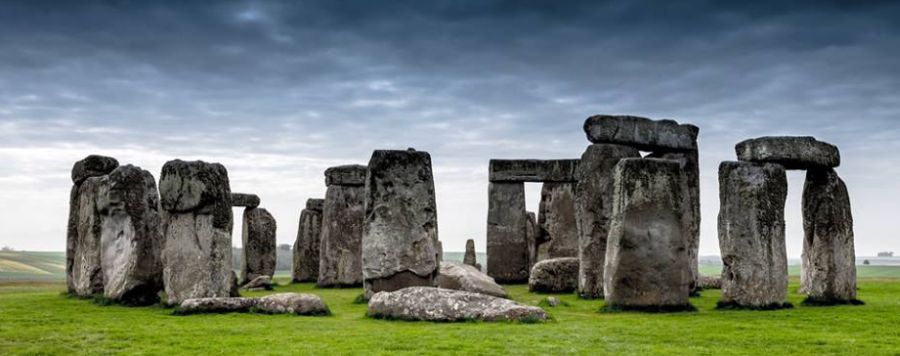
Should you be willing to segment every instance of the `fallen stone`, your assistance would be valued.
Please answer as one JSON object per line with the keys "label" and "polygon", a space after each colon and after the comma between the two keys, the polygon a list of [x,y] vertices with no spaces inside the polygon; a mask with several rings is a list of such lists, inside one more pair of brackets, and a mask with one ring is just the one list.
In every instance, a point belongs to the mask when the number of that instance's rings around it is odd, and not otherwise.
{"label": "fallen stone", "polygon": [[88,177],[78,185],[74,200],[75,230],[72,261],[71,282],[74,294],[84,298],[103,293],[103,276],[101,264],[101,244],[102,222],[101,212],[98,205],[105,176]]}
{"label": "fallen stone", "polygon": [[438,238],[435,194],[430,155],[424,151],[375,150],[369,162],[366,189],[366,217],[362,242],[362,254],[364,285],[367,297],[382,291],[392,291],[411,286],[433,286],[439,265],[437,246]]}
{"label": "fallen stone", "polygon": [[395,319],[399,320],[453,322],[476,320],[483,321],[520,321],[529,322],[546,320],[546,314],[541,308],[523,305],[510,300],[477,293],[429,287],[411,287],[392,292],[378,292],[369,301],[367,314],[371,317],[382,319]]}
{"label": "fallen stone", "polygon": [[[361,250],[363,227],[365,216],[365,185],[344,185],[330,184],[327,189],[322,214],[322,229],[320,237],[319,262],[319,272],[317,280],[317,287],[356,287],[362,285],[362,254]],[[365,167],[363,166],[340,166],[344,167]]]}
{"label": "fallen stone", "polygon": [[489,163],[489,182],[575,182],[575,172],[579,163],[578,159],[548,160],[524,159],[520,160],[508,160],[492,159]]}
{"label": "fallen stone", "polygon": [[196,298],[229,297],[233,283],[231,265],[231,235],[233,223],[230,188],[227,171],[221,164],[198,161],[190,162],[175,160],[166,163],[163,167],[159,185],[161,204],[163,211],[163,228],[165,239],[163,251],[163,277],[168,304],[179,304],[184,300]]}
{"label": "fallen stone", "polygon": [[494,281],[494,279],[481,272],[476,267],[455,262],[442,262],[440,265],[440,271],[435,280],[435,285],[441,288],[466,291],[490,295],[498,297],[505,298],[507,295],[504,289]]}
{"label": "fallen stone", "polygon": [[612,212],[612,202],[614,182],[613,171],[617,163],[624,158],[640,158],[640,152],[633,147],[613,144],[593,144],[588,147],[582,156],[577,175],[575,214],[579,236],[578,243],[579,270],[578,275],[578,293],[580,297],[587,299],[603,298],[603,277],[609,222]]}
{"label": "fallen stone", "polygon": [[329,315],[330,311],[324,302],[317,295],[302,293],[278,293],[258,298],[255,308],[259,313],[274,314],[315,315],[316,316],[323,315]]}
{"label": "fallen stone", "polygon": [[493,182],[489,184],[488,194],[487,241],[486,251],[487,255],[486,267],[488,275],[495,279],[499,283],[522,283],[527,281],[529,271],[527,267],[529,263],[528,243],[526,239],[527,228],[524,187],[524,183],[499,183]]}
{"label": "fallen stone", "polygon": [[256,277],[250,281],[244,284],[241,288],[248,290],[273,290],[273,282],[271,276],[262,275]]}
{"label": "fallen stone", "polygon": [[688,301],[691,281],[688,249],[690,236],[690,209],[688,201],[688,189],[684,174],[678,162],[651,158],[627,158],[619,161],[614,170],[614,186],[613,201],[604,271],[604,291],[607,308],[614,309],[657,311],[693,310]]}
{"label": "fallen stone", "polygon": [[808,295],[807,303],[822,304],[835,304],[856,303],[856,273],[853,222],[849,197],[845,183],[833,169],[815,169],[807,171],[802,201],[803,211],[804,240],[802,258],[801,292]]}
{"label": "fallen stone", "polygon": [[342,165],[344,166],[329,167],[325,172],[326,186],[336,185],[349,186],[358,186],[365,185],[367,171],[367,167],[362,165]]}
{"label": "fallen stone", "polygon": [[[67,292],[74,295],[78,294],[76,290],[75,263],[79,240],[85,239],[78,234],[93,231],[88,225],[100,224],[99,218],[93,221],[92,215],[97,213],[92,209],[84,216],[80,215],[82,205],[96,198],[84,196],[80,187],[87,178],[107,175],[119,165],[115,158],[95,155],[90,155],[74,164],[71,173],[72,180],[74,184],[70,192],[68,225],[67,230],[66,253],[66,270]],[[82,290],[82,292],[93,290],[93,286]],[[90,281],[88,285],[98,286]],[[95,190],[91,187],[90,191]],[[95,237],[99,238],[99,234]]]}
{"label": "fallen stone", "polygon": [[93,177],[97,177],[107,175],[120,165],[115,158],[106,156],[96,155],[90,155],[75,163],[71,172],[71,177],[74,184],[79,185],[88,178]]}
{"label": "fallen stone", "polygon": [[183,300],[173,313],[177,315],[185,315],[211,313],[247,312],[257,304],[257,298],[229,297],[208,297],[206,298],[194,298]]}
{"label": "fallen stone", "polygon": [[322,227],[322,207],[325,199],[307,199],[306,208],[301,212],[298,229],[297,237],[293,246],[293,253],[292,276],[294,282],[316,282],[319,272],[319,255],[320,239]]}
{"label": "fallen stone", "polygon": [[255,208],[260,205],[260,199],[257,195],[253,194],[237,193],[231,193],[231,203],[233,207],[240,207]]}
{"label": "fallen stone", "polygon": [[698,284],[699,289],[721,289],[722,281],[721,277],[707,276],[703,276],[701,275],[699,279]]}
{"label": "fallen stone", "polygon": [[776,163],[789,170],[801,169],[832,168],[840,165],[840,155],[837,147],[821,141],[817,141],[814,137],[805,137],[783,136],[781,137],[762,137],[743,141],[737,144],[735,148],[737,153],[738,160],[742,161]]}
{"label": "fallen stone", "polygon": [[466,243],[465,252],[464,256],[463,263],[467,265],[474,266],[477,264],[474,240],[469,238]]}
{"label": "fallen stone", "polygon": [[265,208],[245,208],[243,217],[241,275],[242,282],[246,283],[260,276],[267,276],[271,278],[274,274],[276,265],[277,249],[276,235],[277,225],[273,216]]}
{"label": "fallen stone", "polygon": [[790,306],[786,302],[788,279],[785,239],[784,210],[787,193],[787,182],[784,168],[777,164],[742,162],[722,162],[719,168],[720,208],[718,224],[719,244],[723,262],[720,308],[776,309]]}
{"label": "fallen stone", "polygon": [[531,292],[550,293],[569,293],[576,290],[577,284],[579,266],[579,262],[578,258],[572,257],[564,257],[562,258],[554,258],[541,261],[535,264],[531,272],[528,285]]}
{"label": "fallen stone", "polygon": [[102,227],[100,236],[101,252],[101,266],[104,284],[104,296],[110,300],[129,305],[150,305],[159,301],[158,292],[163,288],[161,253],[163,238],[159,205],[159,197],[154,177],[150,172],[131,165],[118,167],[103,179],[103,196],[98,207],[101,212]]}
{"label": "fallen stone", "polygon": [[697,150],[697,138],[699,130],[696,126],[687,124],[680,124],[672,120],[652,120],[647,118],[631,116],[596,115],[588,118],[584,124],[584,130],[590,142],[628,145],[643,151],[692,151]]}

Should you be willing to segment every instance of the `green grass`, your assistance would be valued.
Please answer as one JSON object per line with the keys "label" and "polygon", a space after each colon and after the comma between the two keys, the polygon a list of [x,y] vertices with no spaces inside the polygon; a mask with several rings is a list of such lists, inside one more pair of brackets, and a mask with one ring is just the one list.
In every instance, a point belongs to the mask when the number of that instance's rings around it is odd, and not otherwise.
{"label": "green grass", "polygon": [[[790,299],[796,308],[776,311],[746,311],[714,310],[720,293],[716,290],[704,291],[701,297],[690,299],[699,311],[664,314],[649,314],[629,312],[599,313],[604,302],[579,300],[573,295],[556,295],[563,303],[559,306],[546,309],[553,320],[542,323],[439,323],[374,320],[365,316],[366,305],[353,303],[361,289],[317,289],[311,284],[279,285],[274,292],[310,292],[321,296],[331,309],[332,316],[309,317],[239,313],[218,315],[173,316],[172,310],[157,306],[132,308],[114,305],[102,306],[91,301],[62,296],[63,284],[35,282],[0,282],[0,355],[25,354],[383,354],[533,354],[537,355],[618,353],[623,354],[827,354],[900,355],[900,279],[861,278],[859,282],[859,298],[867,303],[861,306],[807,307],[800,304],[804,296],[796,294],[797,278],[792,278]],[[549,295],[528,293],[525,285],[506,286],[513,299],[532,305],[539,305]],[[250,297],[274,293],[263,291],[244,293]]]}

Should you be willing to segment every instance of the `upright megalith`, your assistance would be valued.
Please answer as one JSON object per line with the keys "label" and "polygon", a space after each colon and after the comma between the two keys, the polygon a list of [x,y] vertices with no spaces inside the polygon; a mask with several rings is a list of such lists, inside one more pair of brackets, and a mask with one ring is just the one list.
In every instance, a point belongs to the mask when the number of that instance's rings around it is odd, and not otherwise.
{"label": "upright megalith", "polygon": [[233,285],[231,262],[231,235],[233,227],[233,220],[230,187],[226,168],[222,164],[199,161],[174,160],[165,163],[162,169],[159,186],[163,219],[163,230],[165,242],[162,255],[164,283],[168,304],[177,304],[189,298],[228,297]]}
{"label": "upright megalith", "polygon": [[537,221],[537,217],[536,213],[530,211],[526,211],[526,229],[525,235],[527,251],[527,270],[530,271],[534,264],[539,261],[538,257],[539,253],[538,248],[546,241],[542,241],[539,227]]}
{"label": "upright megalith", "polygon": [[382,291],[389,292],[412,286],[432,286],[439,270],[439,262],[436,251],[438,237],[435,195],[431,158],[427,151],[403,150],[376,150],[369,161],[366,179],[365,222],[362,243],[362,254],[364,285],[367,297]]}
{"label": "upright megalith", "polygon": [[609,222],[611,216],[614,181],[613,171],[619,160],[626,158],[640,158],[640,152],[633,147],[613,144],[593,144],[588,147],[582,156],[577,175],[575,212],[578,231],[578,258],[580,262],[578,274],[578,293],[582,298],[594,299],[603,297],[603,277]]}
{"label": "upright megalith", "polygon": [[473,239],[468,239],[466,242],[465,252],[463,262],[464,264],[472,266],[476,266],[477,264],[475,248],[475,244]]}
{"label": "upright megalith", "polygon": [[318,279],[319,263],[319,251],[322,222],[322,210],[325,199],[308,199],[306,203],[306,208],[302,210],[300,216],[297,236],[293,248],[292,278],[294,282],[314,282]]}
{"label": "upright megalith", "polygon": [[245,284],[261,276],[273,277],[275,271],[277,247],[276,238],[277,225],[273,216],[265,208],[245,208],[243,215],[241,274],[242,284]]}
{"label": "upright megalith", "polygon": [[547,246],[541,250],[547,251],[545,256],[539,256],[539,259],[567,257],[576,257],[578,253],[578,233],[575,212],[575,182],[545,182],[542,186],[539,208],[538,223],[541,239]]}
{"label": "upright megalith", "polygon": [[525,201],[524,183],[518,182],[508,183],[500,182],[490,182],[488,191],[487,244],[486,248],[487,258],[486,264],[487,274],[499,283],[527,283],[529,272],[529,256],[527,236],[527,219]]}
{"label": "upright megalith", "polygon": [[848,193],[845,183],[832,168],[807,170],[805,186],[802,197],[804,237],[802,260],[801,291],[809,296],[805,303],[820,304],[832,304],[859,303],[856,299],[856,276],[853,221]]}
{"label": "upright megalith", "polygon": [[319,258],[319,271],[316,284],[321,287],[354,287],[362,285],[362,255],[361,250],[363,226],[365,215],[365,178],[366,166],[358,165],[345,165],[330,168],[325,171],[325,179],[327,188],[322,210],[322,229],[320,237]]}
{"label": "upright megalith", "polygon": [[584,130],[589,141],[593,143],[602,143],[621,144],[631,146],[640,150],[654,152],[693,151],[697,151],[697,137],[699,130],[696,126],[688,124],[681,124],[672,120],[653,120],[646,118],[634,116],[596,115],[588,118],[584,124]]}
{"label": "upright megalith", "polygon": [[833,168],[840,165],[840,155],[837,147],[828,143],[817,140],[813,137],[782,136],[778,137],[763,137],[745,140],[737,144],[735,148],[739,161],[778,163],[788,170],[797,169]]}
{"label": "upright megalith", "polygon": [[604,271],[604,290],[607,308],[663,311],[692,309],[688,301],[690,289],[690,266],[688,250],[690,235],[690,220],[686,181],[683,171],[678,163],[670,160],[647,158],[627,158],[619,161],[614,169],[614,186],[613,201]]}
{"label": "upright megalith", "polygon": [[743,162],[722,162],[719,168],[720,210],[718,220],[719,242],[723,263],[720,307],[727,308],[776,309],[790,306],[786,301],[788,279],[785,240],[784,210],[787,193],[787,183],[785,170],[780,164]]}
{"label": "upright megalith", "polygon": [[231,202],[232,206],[237,207],[257,208],[260,204],[260,197],[254,194],[238,193],[231,193]]}
{"label": "upright megalith", "polygon": [[125,165],[117,168],[104,178],[102,186],[103,193],[99,200],[98,207],[102,215],[102,226],[100,240],[104,296],[111,300],[130,305],[147,305],[159,302],[158,293],[163,287],[163,269],[160,255],[163,241],[160,201],[155,179],[150,172],[131,165]]}
{"label": "upright megalith", "polygon": [[111,157],[91,155],[73,164],[71,177],[74,184],[70,194],[70,208],[67,232],[66,253],[66,269],[67,289],[68,293],[85,297],[103,292],[103,280],[101,262],[101,237],[102,223],[100,213],[97,204],[103,179],[118,166],[118,161]]}

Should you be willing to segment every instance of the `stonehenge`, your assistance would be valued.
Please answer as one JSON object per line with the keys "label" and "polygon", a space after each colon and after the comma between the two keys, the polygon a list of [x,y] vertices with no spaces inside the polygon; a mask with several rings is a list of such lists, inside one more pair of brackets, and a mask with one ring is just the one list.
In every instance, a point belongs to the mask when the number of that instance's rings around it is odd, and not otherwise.
{"label": "stonehenge", "polygon": [[578,253],[578,233],[575,212],[575,183],[569,182],[544,182],[542,186],[538,219],[539,233],[541,234],[540,241],[545,241],[543,249],[538,251],[537,261],[550,258],[575,257]]}
{"label": "stonehenge", "polygon": [[253,312],[261,314],[286,314],[316,316],[329,315],[330,311],[324,302],[316,295],[301,293],[277,293],[258,298],[228,297],[195,298],[184,300],[172,314],[179,315],[185,315],[215,313],[244,312]]}
{"label": "stonehenge", "polygon": [[324,203],[324,199],[308,199],[306,203],[306,208],[302,210],[300,216],[297,236],[293,248],[292,279],[295,282],[314,282],[318,279],[320,238],[322,227],[322,210]]}
{"label": "stonehenge", "polygon": [[393,291],[410,286],[432,286],[439,271],[437,216],[431,158],[427,151],[403,150],[376,150],[369,161],[365,189],[365,221],[362,240],[362,258],[364,285],[366,298],[380,291]]}
{"label": "stonehenge", "polygon": [[490,277],[480,271],[473,266],[456,262],[442,262],[440,265],[439,273],[435,279],[435,286],[442,288],[466,291],[485,294],[503,298],[507,296],[505,290]]}
{"label": "stonehenge", "polygon": [[528,286],[530,292],[553,293],[569,293],[575,291],[578,283],[579,259],[574,257],[562,257],[560,258],[553,258],[540,261],[534,265],[530,274]]}
{"label": "stonehenge", "polygon": [[365,186],[366,166],[358,165],[345,165],[328,168],[325,172],[325,179],[327,188],[322,210],[322,220],[319,253],[319,271],[316,283],[318,287],[356,287],[362,285],[362,237],[365,214]]}
{"label": "stonehenge", "polygon": [[527,236],[527,219],[525,207],[524,183],[514,183],[491,182],[488,189],[488,206],[486,260],[487,274],[500,283],[521,283],[528,280],[529,254]]}
{"label": "stonehenge", "polygon": [[477,265],[475,248],[473,239],[468,239],[466,242],[464,258],[463,263],[467,265],[473,266],[473,267]]}
{"label": "stonehenge", "polygon": [[541,308],[525,305],[506,299],[496,297],[485,294],[430,287],[410,287],[391,292],[380,292],[371,297],[368,304],[367,316],[382,319],[391,319],[415,321],[461,322],[474,320],[485,321],[516,321],[546,320],[546,313]]}
{"label": "stonehenge", "polygon": [[696,126],[688,124],[680,124],[671,120],[653,120],[641,117],[631,116],[596,115],[588,118],[585,122],[583,127],[588,139],[592,143],[620,144],[634,147],[642,151],[656,152],[661,151],[697,151],[697,137],[699,130]]}
{"label": "stonehenge", "polygon": [[71,173],[73,185],[70,196],[70,207],[68,223],[66,249],[66,263],[67,293],[83,297],[89,297],[95,294],[103,293],[103,277],[101,263],[101,237],[102,225],[101,214],[98,204],[104,179],[111,172],[118,167],[118,161],[111,157],[95,155],[90,155],[74,164]]}
{"label": "stonehenge", "polygon": [[833,168],[840,165],[840,154],[836,146],[817,140],[813,137],[801,137],[783,136],[781,137],[763,137],[745,140],[737,144],[735,148],[738,160],[743,161],[776,163],[782,165],[785,169],[794,170]]}
{"label": "stonehenge", "polygon": [[253,194],[239,193],[231,193],[231,203],[233,207],[238,207],[255,208],[260,205],[260,199],[257,195]]}
{"label": "stonehenge", "polygon": [[241,271],[241,284],[245,284],[261,276],[266,276],[270,278],[274,275],[276,260],[276,235],[277,225],[273,216],[265,208],[245,208],[243,215]]}

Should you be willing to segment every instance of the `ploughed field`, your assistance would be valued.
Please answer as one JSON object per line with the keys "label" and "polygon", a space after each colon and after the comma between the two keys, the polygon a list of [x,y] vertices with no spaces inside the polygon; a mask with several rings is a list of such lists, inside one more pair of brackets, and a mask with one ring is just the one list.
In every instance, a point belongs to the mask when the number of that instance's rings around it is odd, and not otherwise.
{"label": "ploughed field", "polygon": [[878,266],[859,266],[859,298],[867,303],[862,306],[809,307],[800,305],[802,296],[794,292],[798,286],[797,275],[792,275],[789,300],[796,305],[795,309],[774,311],[718,311],[714,309],[719,290],[707,290],[691,301],[699,311],[669,314],[617,313],[598,313],[604,302],[579,300],[573,295],[558,295],[563,305],[551,308],[541,302],[547,295],[530,294],[524,285],[505,286],[513,299],[529,304],[543,306],[553,320],[542,323],[436,323],[374,320],[365,316],[366,305],[353,303],[362,289],[318,289],[312,284],[287,284],[289,280],[282,275],[275,279],[281,284],[272,292],[242,292],[250,297],[279,292],[308,292],[322,296],[333,314],[323,317],[247,314],[173,316],[172,310],[158,306],[137,308],[99,305],[90,300],[73,299],[60,294],[65,287],[63,282],[0,280],[0,355],[23,354],[415,354],[593,354],[610,353],[643,354],[820,354],[899,355],[900,348],[900,267]]}

